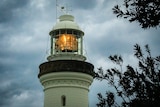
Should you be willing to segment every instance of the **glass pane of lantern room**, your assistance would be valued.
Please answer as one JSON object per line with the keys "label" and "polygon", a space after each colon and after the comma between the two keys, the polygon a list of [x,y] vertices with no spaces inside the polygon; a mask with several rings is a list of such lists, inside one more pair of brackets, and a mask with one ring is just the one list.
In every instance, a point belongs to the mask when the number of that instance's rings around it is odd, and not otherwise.
{"label": "glass pane of lantern room", "polygon": [[60,30],[60,34],[65,34],[66,32],[66,30],[64,29],[62,30]]}

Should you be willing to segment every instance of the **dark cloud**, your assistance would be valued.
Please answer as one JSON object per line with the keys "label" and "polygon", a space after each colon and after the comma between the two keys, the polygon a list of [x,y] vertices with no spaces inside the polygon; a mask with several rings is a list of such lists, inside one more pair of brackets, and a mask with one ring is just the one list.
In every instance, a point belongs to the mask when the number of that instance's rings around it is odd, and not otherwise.
{"label": "dark cloud", "polygon": [[[41,93],[42,91],[42,89],[37,76],[38,74],[38,67],[40,63],[39,54],[39,52],[32,52],[25,48],[27,45],[24,47],[22,45],[22,49],[21,47],[13,46],[13,48],[10,48],[10,43],[7,42],[15,42],[13,41],[6,41],[5,37],[2,37],[4,38],[0,40],[0,46],[1,44],[0,50],[1,48],[0,55],[0,74],[1,72],[0,79],[1,84],[0,87],[0,93],[1,97],[0,104],[1,107],[11,107],[9,106],[16,107],[25,107],[27,106],[34,107],[34,104],[31,103],[36,101],[33,100],[37,99],[36,97],[31,95],[30,93],[35,94],[36,94],[36,92],[34,93],[31,92],[37,90],[37,95],[41,89]],[[23,100],[25,101],[19,101],[20,96],[21,97],[26,97],[24,96],[28,97]],[[19,50],[23,50],[21,51],[17,51],[17,49]],[[26,50],[24,53],[24,49],[26,49]],[[26,105],[27,101],[29,103]],[[19,99],[15,99],[15,97],[17,98]],[[17,106],[16,104],[15,102],[17,102]],[[43,98],[41,97],[40,97],[41,99]],[[12,105],[15,104],[15,106]]]}
{"label": "dark cloud", "polygon": [[[39,95],[38,96],[39,90],[35,90],[35,92],[31,90],[27,87],[24,86],[26,85],[19,84],[12,82],[6,85],[7,86],[0,87],[0,93],[1,97],[0,106],[3,107],[26,107],[31,106],[29,107],[34,107],[40,104],[42,105],[39,98],[36,98],[37,97],[41,97],[43,96]],[[36,103],[35,100],[35,99],[38,100],[39,99],[39,101],[38,101],[37,101],[37,105],[33,104]],[[6,83],[5,81],[4,83]]]}
{"label": "dark cloud", "polygon": [[72,8],[73,10],[76,9],[82,9],[86,10],[91,9],[95,7],[97,3],[97,0],[69,0],[69,4]]}
{"label": "dark cloud", "polygon": [[13,82],[5,80],[5,81],[0,80],[2,81],[0,82],[4,82],[1,84],[3,84],[0,88],[0,93],[1,97],[0,104],[1,107],[7,107],[5,106],[10,105],[11,101],[12,103],[11,98],[15,95],[20,94],[23,90],[22,91],[22,87],[21,87],[17,84]]}
{"label": "dark cloud", "polygon": [[[27,0],[2,0],[0,4],[0,59],[0,83],[1,81],[0,88],[0,92],[1,98],[0,103],[0,107],[29,107],[27,106],[34,107],[42,107],[43,105],[42,97],[43,91],[38,78],[37,76],[39,71],[38,67],[41,62],[44,58],[45,49],[38,49],[40,48],[44,48],[44,42],[46,46],[46,40],[48,35],[48,31],[46,34],[47,36],[42,35],[44,36],[43,37],[39,36],[39,34],[43,34],[38,31],[37,32],[37,24],[42,24],[38,22],[37,23],[37,19],[42,20],[42,18],[47,18],[46,16],[41,14],[43,10],[43,5],[42,7],[38,7],[39,3],[30,3],[33,1]],[[46,36],[46,39],[42,39],[45,38]],[[41,17],[38,16],[40,15]],[[39,45],[38,47],[36,46]]]}
{"label": "dark cloud", "polygon": [[[36,66],[38,67],[38,64],[34,64],[36,63],[32,61],[32,62],[25,60],[27,59],[21,58],[19,59],[13,63],[11,63],[13,58],[8,58],[10,59],[10,63],[3,65],[1,60],[0,67],[0,73],[1,71],[0,79],[1,83],[0,88],[0,93],[1,97],[0,104],[1,107],[5,107],[9,106],[16,107],[28,107],[26,106],[34,107],[31,102],[32,102],[36,99],[35,96],[31,96],[31,95],[30,93],[35,90],[37,90],[37,95],[39,93],[38,91],[42,90],[42,88],[40,86],[37,75],[38,73],[38,68],[33,67]],[[16,100],[20,100],[21,96],[24,101],[22,102]],[[13,102],[14,103],[17,102],[17,105],[15,106],[13,106]],[[35,93],[31,93],[33,94],[36,94],[36,92]],[[31,60],[30,57],[29,59]],[[28,105],[27,103],[28,100]],[[23,99],[24,98],[26,99]]]}
{"label": "dark cloud", "polygon": [[10,21],[15,17],[17,16],[14,15],[17,9],[20,9],[26,6],[30,1],[31,0],[1,0],[0,7],[0,23],[4,23]]}

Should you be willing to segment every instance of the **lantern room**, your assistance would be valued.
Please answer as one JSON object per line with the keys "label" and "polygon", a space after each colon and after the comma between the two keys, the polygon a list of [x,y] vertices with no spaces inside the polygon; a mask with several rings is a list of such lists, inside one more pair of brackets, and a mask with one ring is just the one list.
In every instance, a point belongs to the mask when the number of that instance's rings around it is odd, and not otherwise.
{"label": "lantern room", "polygon": [[50,32],[51,39],[51,43],[50,54],[47,59],[49,60],[47,61],[60,60],[76,60],[85,61],[87,57],[83,56],[83,39],[84,33],[80,28],[76,22],[74,21],[74,17],[71,15],[63,15],[59,17],[59,20]]}

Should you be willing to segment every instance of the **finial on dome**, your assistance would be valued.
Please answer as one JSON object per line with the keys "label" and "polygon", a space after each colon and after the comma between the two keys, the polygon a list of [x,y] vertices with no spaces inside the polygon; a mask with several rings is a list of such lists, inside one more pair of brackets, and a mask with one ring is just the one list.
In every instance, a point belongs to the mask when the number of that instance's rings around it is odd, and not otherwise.
{"label": "finial on dome", "polygon": [[71,6],[70,6],[67,4],[63,5],[59,5],[58,0],[56,0],[56,19],[60,16],[58,14],[60,11],[61,15],[68,15],[71,10],[72,12]]}
{"label": "finial on dome", "polygon": [[61,6],[61,11],[65,14],[69,14],[70,11],[72,11],[66,3],[66,6]]}

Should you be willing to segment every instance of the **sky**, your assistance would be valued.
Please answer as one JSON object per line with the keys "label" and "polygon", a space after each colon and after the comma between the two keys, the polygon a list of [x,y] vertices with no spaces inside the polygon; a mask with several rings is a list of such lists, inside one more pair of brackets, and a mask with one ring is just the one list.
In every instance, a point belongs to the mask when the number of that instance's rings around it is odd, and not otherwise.
{"label": "sky", "polygon": [[[50,38],[49,33],[55,24],[56,22],[56,4],[55,0],[1,0],[0,5],[0,83],[0,94],[1,98],[0,103],[0,107],[43,107],[43,88],[40,83],[38,78],[39,68],[40,64],[46,61],[46,57],[49,56]],[[92,63],[95,67],[95,73],[98,67],[103,67],[103,69],[108,69],[115,66],[108,58],[109,55],[119,54],[123,57],[124,61],[124,66],[129,64],[134,66],[138,63],[134,56],[133,52],[133,45],[138,44],[143,47],[147,44],[150,46],[153,56],[157,56],[160,55],[160,29],[151,28],[145,30],[140,27],[138,23],[135,22],[131,23],[124,19],[118,18],[113,14],[112,9],[117,3],[122,3],[118,0],[58,0],[59,6],[67,6],[69,11],[68,12],[75,17],[75,20],[81,28],[85,33],[84,38],[84,54],[87,58],[87,62]],[[112,89],[107,83],[106,81],[101,81],[94,80],[90,88],[89,95],[89,99],[90,107],[96,107],[96,103],[98,103],[97,96],[98,92],[105,93],[106,90]],[[64,13],[59,10],[58,8],[57,15],[58,16]]]}

